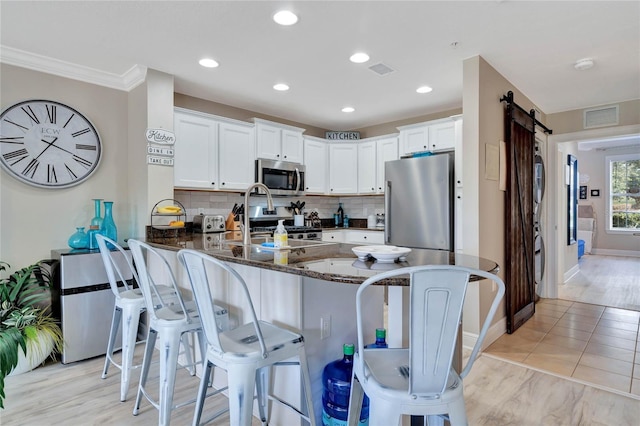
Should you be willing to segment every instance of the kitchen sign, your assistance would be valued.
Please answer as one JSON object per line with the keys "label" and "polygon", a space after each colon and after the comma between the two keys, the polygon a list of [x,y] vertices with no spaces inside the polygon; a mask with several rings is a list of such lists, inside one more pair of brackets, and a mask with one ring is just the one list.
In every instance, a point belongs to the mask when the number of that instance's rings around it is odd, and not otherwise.
{"label": "kitchen sign", "polygon": [[146,129],[146,138],[148,142],[153,143],[167,145],[172,145],[176,142],[175,133],[162,129]]}
{"label": "kitchen sign", "polygon": [[327,140],[356,140],[360,139],[360,131],[328,131],[324,133]]}

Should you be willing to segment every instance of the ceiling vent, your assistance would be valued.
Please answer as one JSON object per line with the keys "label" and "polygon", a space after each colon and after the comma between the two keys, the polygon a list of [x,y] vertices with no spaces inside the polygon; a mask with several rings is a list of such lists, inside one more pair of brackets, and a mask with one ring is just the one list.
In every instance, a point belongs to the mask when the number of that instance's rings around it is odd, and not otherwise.
{"label": "ceiling vent", "polygon": [[382,63],[378,63],[369,67],[369,69],[381,76],[394,72],[395,70],[386,65]]}
{"label": "ceiling vent", "polygon": [[584,110],[584,128],[587,129],[608,126],[617,125],[619,121],[619,105],[614,105],[612,106],[593,108]]}

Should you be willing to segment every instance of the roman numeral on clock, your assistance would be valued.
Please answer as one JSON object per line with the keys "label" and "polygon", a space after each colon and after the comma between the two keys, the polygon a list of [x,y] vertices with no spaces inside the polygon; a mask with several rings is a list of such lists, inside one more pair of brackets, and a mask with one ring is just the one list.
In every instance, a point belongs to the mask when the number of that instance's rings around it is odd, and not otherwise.
{"label": "roman numeral on clock", "polygon": [[81,150],[90,150],[94,151],[96,150],[96,146],[95,145],[77,144],[76,145],[76,149]]}
{"label": "roman numeral on clock", "polygon": [[17,160],[10,164],[12,166],[28,156],[28,152],[27,150],[23,148],[24,149],[19,149],[15,151],[9,152],[3,154],[3,157],[8,163],[10,159],[11,160],[17,159]]}
{"label": "roman numeral on clock", "polygon": [[87,168],[89,168],[93,163],[83,158],[76,155],[73,155],[73,160],[74,160],[83,166]]}
{"label": "roman numeral on clock", "polygon": [[85,128],[85,129],[77,131],[77,132],[72,133],[72,136],[75,137],[79,136],[86,133],[90,132],[90,130],[89,128]]}
{"label": "roman numeral on clock", "polygon": [[40,122],[34,112],[30,106],[20,108],[28,115],[31,120],[37,124],[40,124]]}
{"label": "roman numeral on clock", "polygon": [[35,174],[40,163],[38,159],[33,158],[25,168],[22,173],[24,176],[29,175],[32,179]]}
{"label": "roman numeral on clock", "polygon": [[50,123],[55,124],[57,119],[57,107],[54,105],[48,106],[50,105],[46,105],[48,119]]}
{"label": "roman numeral on clock", "polygon": [[68,172],[70,176],[73,180],[77,179],[77,175],[72,171],[66,163],[65,162],[65,167]]}
{"label": "roman numeral on clock", "polygon": [[24,130],[25,131],[29,130],[29,128],[21,125],[10,120],[6,119],[3,120],[6,122],[12,124]]}
{"label": "roman numeral on clock", "polygon": [[20,140],[23,140],[25,138],[22,136],[17,136],[15,137],[4,137],[0,138],[0,142],[3,143],[14,144],[18,144],[22,145],[25,143]]}
{"label": "roman numeral on clock", "polygon": [[50,183],[57,183],[57,178],[54,166],[55,165],[49,164],[48,163],[47,180]]}

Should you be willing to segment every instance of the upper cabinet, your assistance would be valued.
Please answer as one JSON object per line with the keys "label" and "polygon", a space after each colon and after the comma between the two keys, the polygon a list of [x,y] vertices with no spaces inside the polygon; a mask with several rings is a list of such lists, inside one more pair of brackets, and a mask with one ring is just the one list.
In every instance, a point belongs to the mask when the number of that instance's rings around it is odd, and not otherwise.
{"label": "upper cabinet", "polygon": [[386,137],[365,139],[358,144],[358,193],[363,194],[384,194],[384,169],[386,161],[398,160],[398,139],[394,134]]}
{"label": "upper cabinet", "polygon": [[418,152],[431,151],[429,152],[451,151],[455,149],[456,134],[455,117],[448,118],[398,127],[400,131],[400,155],[403,156]]}
{"label": "upper cabinet", "polygon": [[329,143],[329,194],[356,194],[358,189],[358,143]]}
{"label": "upper cabinet", "polygon": [[174,186],[185,188],[213,189],[224,190],[239,190],[246,189],[255,179],[255,167],[254,130],[252,124],[187,110],[176,108],[174,112],[174,130],[176,134],[176,142],[174,152]]}
{"label": "upper cabinet", "polygon": [[293,162],[303,164],[303,135],[304,129],[264,120],[256,118],[254,118],[256,137],[257,158]]}
{"label": "upper cabinet", "polygon": [[328,177],[328,145],[324,139],[306,136],[304,138],[304,164],[306,169],[305,180],[305,192],[308,194],[323,194],[327,193]]}

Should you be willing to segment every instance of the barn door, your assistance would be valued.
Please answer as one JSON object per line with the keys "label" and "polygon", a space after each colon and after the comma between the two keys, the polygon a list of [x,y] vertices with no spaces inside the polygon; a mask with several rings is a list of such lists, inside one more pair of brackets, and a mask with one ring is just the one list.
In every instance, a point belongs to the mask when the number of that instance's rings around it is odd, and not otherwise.
{"label": "barn door", "polygon": [[510,103],[506,108],[507,183],[505,207],[506,220],[505,263],[506,292],[505,299],[507,319],[507,333],[512,333],[534,314],[535,306],[534,203],[535,118]]}

